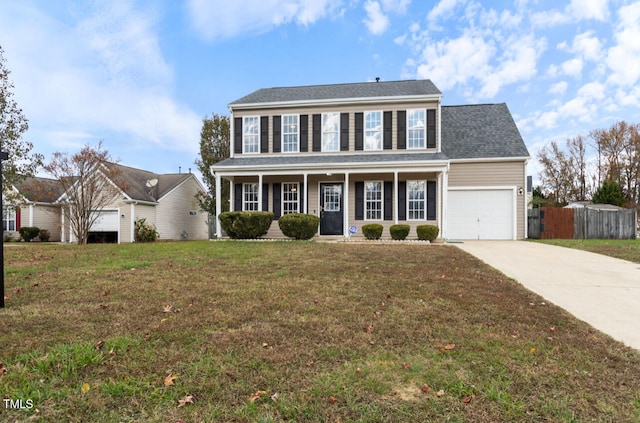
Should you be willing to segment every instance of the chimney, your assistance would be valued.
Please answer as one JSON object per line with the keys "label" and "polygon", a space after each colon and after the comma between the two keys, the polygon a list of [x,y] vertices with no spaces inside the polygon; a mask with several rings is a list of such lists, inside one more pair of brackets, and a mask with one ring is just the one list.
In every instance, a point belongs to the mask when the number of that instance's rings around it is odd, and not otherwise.
{"label": "chimney", "polygon": [[188,168],[188,173],[191,174],[191,168]]}
{"label": "chimney", "polygon": [[179,166],[179,174],[181,174],[181,166]]}

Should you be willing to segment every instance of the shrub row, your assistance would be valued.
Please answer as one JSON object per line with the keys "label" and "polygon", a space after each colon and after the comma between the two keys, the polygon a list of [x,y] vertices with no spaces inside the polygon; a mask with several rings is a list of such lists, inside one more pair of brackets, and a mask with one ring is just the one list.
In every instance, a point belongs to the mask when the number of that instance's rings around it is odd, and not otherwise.
{"label": "shrub row", "polygon": [[[416,228],[416,232],[419,240],[423,240],[434,241],[437,237],[439,233],[439,228],[434,225],[418,225]],[[366,239],[373,240],[377,240],[381,238],[383,230],[383,226],[380,224],[367,224],[362,226],[363,233]],[[393,240],[405,240],[410,231],[410,226],[406,224],[398,224],[390,226],[390,234]]]}
{"label": "shrub row", "polygon": [[224,212],[219,215],[219,218],[222,229],[226,232],[228,236],[234,239],[256,239],[266,234],[273,220],[274,216],[273,212],[261,211],[233,211],[229,212]]}
{"label": "shrub row", "polygon": [[[50,232],[46,229],[41,229],[37,227],[32,227],[22,226],[18,231],[21,237],[25,242],[29,242],[38,237],[41,241],[46,242],[50,239]],[[8,240],[11,240],[8,236]]]}
{"label": "shrub row", "polygon": [[320,220],[320,218],[314,215],[298,213],[291,213],[283,216],[277,221],[280,229],[285,236],[297,239],[298,240],[307,240],[312,238],[317,234]]}

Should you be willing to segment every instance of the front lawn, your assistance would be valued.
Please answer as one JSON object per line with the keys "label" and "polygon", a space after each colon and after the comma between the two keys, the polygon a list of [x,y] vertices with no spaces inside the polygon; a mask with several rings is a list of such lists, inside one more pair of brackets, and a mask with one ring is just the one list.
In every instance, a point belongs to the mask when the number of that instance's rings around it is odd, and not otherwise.
{"label": "front lawn", "polygon": [[584,250],[630,261],[640,263],[640,239],[632,240],[611,240],[591,239],[585,240],[563,239],[552,239],[548,240],[534,240],[537,242],[541,242],[553,245]]}
{"label": "front lawn", "polygon": [[332,244],[303,242],[241,242],[227,241],[84,246],[25,245],[5,247],[7,308],[0,311],[0,391],[5,400],[0,410],[0,421],[227,422],[411,422],[424,421],[475,422],[602,421],[631,422],[640,420],[640,354],[598,332],[455,247],[423,244]]}

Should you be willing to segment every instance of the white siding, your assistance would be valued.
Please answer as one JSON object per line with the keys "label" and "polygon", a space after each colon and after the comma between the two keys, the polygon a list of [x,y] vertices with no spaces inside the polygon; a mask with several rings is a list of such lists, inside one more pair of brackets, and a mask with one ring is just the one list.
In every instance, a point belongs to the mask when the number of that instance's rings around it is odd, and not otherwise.
{"label": "white siding", "polygon": [[192,240],[208,238],[207,214],[201,210],[195,196],[197,192],[201,189],[195,177],[191,177],[163,197],[159,200],[156,212],[156,224],[161,240],[179,240],[183,239],[183,233],[186,233],[186,239]]}

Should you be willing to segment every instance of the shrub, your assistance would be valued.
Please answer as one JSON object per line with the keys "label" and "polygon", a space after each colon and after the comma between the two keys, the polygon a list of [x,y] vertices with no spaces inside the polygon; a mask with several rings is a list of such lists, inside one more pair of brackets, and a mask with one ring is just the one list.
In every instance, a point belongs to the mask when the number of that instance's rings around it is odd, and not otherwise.
{"label": "shrub", "polygon": [[135,221],[134,236],[135,242],[152,242],[157,240],[159,235],[157,229],[153,225],[146,223],[146,217]]}
{"label": "shrub", "polygon": [[395,224],[390,227],[390,233],[393,240],[405,240],[408,235],[410,231],[410,226],[406,224]]}
{"label": "shrub", "polygon": [[223,212],[219,216],[222,229],[233,239],[255,239],[266,234],[273,220],[274,216],[272,212],[262,211],[234,211],[232,212]]}
{"label": "shrub", "polygon": [[383,231],[383,226],[380,224],[367,224],[362,226],[362,230],[365,237],[370,240],[376,240],[380,239]]}
{"label": "shrub", "polygon": [[30,227],[24,226],[26,227],[21,227],[19,230],[20,235],[25,242],[29,242],[33,239],[39,235],[40,229],[37,227]]}
{"label": "shrub", "polygon": [[295,213],[291,213],[283,216],[277,221],[280,229],[285,236],[297,239],[298,240],[307,240],[312,238],[317,234],[320,218],[314,215]]}
{"label": "shrub", "polygon": [[41,229],[39,232],[38,236],[41,241],[44,242],[48,242],[50,238],[50,232],[46,229]]}
{"label": "shrub", "polygon": [[439,233],[439,228],[434,225],[420,225],[416,228],[419,241],[420,240],[427,240],[431,242],[435,240]]}

